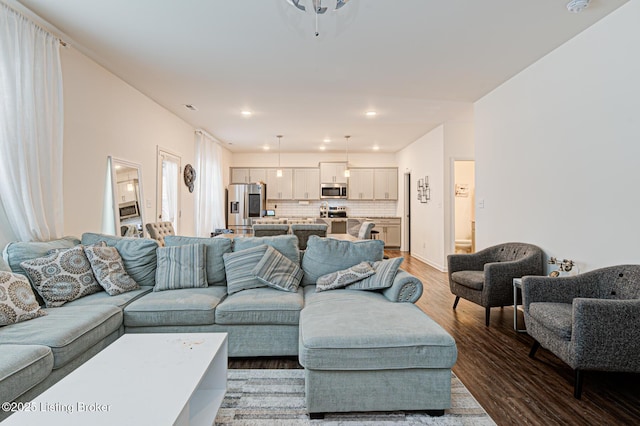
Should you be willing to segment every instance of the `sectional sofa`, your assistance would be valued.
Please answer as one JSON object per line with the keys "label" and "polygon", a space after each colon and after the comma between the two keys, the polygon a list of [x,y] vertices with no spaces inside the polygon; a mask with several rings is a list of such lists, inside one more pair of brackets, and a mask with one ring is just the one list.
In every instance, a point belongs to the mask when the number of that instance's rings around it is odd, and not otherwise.
{"label": "sectional sofa", "polygon": [[[306,251],[300,252],[296,236],[237,238],[202,238],[171,236],[165,238],[166,248],[160,249],[154,240],[116,237],[86,232],[80,240],[70,237],[48,242],[9,243],[2,254],[7,264],[0,266],[17,274],[25,274],[21,262],[40,258],[53,250],[100,244],[116,248],[129,276],[139,284],[139,288],[113,296],[101,291],[68,302],[59,307],[44,308],[45,316],[0,327],[0,401],[29,401],[125,333],[202,332],[227,332],[230,357],[297,356],[305,369],[307,408],[310,414],[347,411],[431,410],[437,415],[450,406],[450,377],[458,353],[453,338],[413,304],[422,295],[422,282],[402,269],[386,275],[387,283],[383,286],[358,287],[358,282],[340,290],[317,291],[317,279],[354,267],[362,262],[380,262],[383,258],[383,242],[376,240],[350,242],[311,236]],[[300,286],[286,289],[254,284],[237,287],[237,276],[253,269],[255,262],[267,249],[299,268]],[[180,259],[170,268],[166,266],[167,255],[190,246],[202,254]],[[192,278],[175,279],[167,284],[165,276],[192,269]],[[0,412],[0,420],[11,413]],[[157,291],[162,280],[165,290]]]}

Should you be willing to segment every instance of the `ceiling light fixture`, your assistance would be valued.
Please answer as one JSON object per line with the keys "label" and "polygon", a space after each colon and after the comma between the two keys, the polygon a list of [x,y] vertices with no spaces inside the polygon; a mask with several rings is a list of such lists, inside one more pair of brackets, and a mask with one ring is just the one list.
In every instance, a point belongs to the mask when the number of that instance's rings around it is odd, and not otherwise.
{"label": "ceiling light fixture", "polygon": [[319,148],[319,150],[323,151],[327,149],[326,148],[324,145],[321,145]]}
{"label": "ceiling light fixture", "polygon": [[252,112],[247,110],[244,110],[240,113],[245,117],[250,117],[252,114]]}
{"label": "ceiling light fixture", "polygon": [[346,167],[344,173],[344,177],[345,177],[349,178],[350,176],[349,164],[348,155],[348,142],[351,136],[347,135],[345,137],[345,142],[346,162]]}
{"label": "ceiling light fixture", "polygon": [[371,148],[375,151],[378,151],[380,149],[379,146],[376,145]]}
{"label": "ceiling light fixture", "polygon": [[[328,7],[322,7],[322,0],[310,0],[313,12],[315,13],[315,36],[318,37],[319,35],[318,20],[318,16],[325,13],[328,9]],[[307,8],[302,3],[306,3],[309,1],[297,0],[285,0],[290,4],[295,7],[302,12],[306,12]],[[330,3],[335,4],[334,11],[338,10],[347,4],[351,0],[330,0]]]}
{"label": "ceiling light fixture", "polygon": [[366,114],[367,117],[375,117],[377,114],[377,112],[375,111],[367,111]]}
{"label": "ceiling light fixture", "polygon": [[572,0],[567,4],[567,8],[570,12],[577,13],[581,12],[586,8],[587,8],[590,2],[590,0]]}
{"label": "ceiling light fixture", "polygon": [[322,141],[325,143],[330,143],[331,141],[331,139],[330,138],[326,138]]}
{"label": "ceiling light fixture", "polygon": [[283,176],[283,172],[281,168],[281,138],[284,136],[280,135],[277,135],[278,141],[278,168],[276,172],[276,176],[278,177],[282,177]]}

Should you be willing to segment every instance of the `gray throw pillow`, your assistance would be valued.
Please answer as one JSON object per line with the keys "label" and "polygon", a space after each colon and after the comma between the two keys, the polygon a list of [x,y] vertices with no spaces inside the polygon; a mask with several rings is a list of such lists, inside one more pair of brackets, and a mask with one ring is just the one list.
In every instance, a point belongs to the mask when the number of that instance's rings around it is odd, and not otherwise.
{"label": "gray throw pillow", "polygon": [[206,252],[206,247],[201,244],[186,245],[171,247],[157,247],[157,267],[155,281],[154,292],[169,290],[191,288],[201,288],[208,287],[206,275],[206,264],[205,260]]}
{"label": "gray throw pillow", "polygon": [[40,306],[36,300],[34,293],[28,280],[25,276],[4,271],[0,271],[0,326],[12,324],[46,315],[45,311],[41,310]]}
{"label": "gray throw pillow", "polygon": [[237,292],[248,289],[262,287],[267,285],[257,279],[253,272],[254,267],[261,261],[267,250],[268,245],[261,245],[255,247],[230,253],[225,253],[223,257],[227,279],[227,293],[230,295]]}
{"label": "gray throw pillow", "polygon": [[119,294],[138,289],[139,285],[129,276],[125,270],[122,259],[115,247],[109,247],[105,243],[89,246],[85,246],[84,250],[96,278],[98,282],[111,297]]}
{"label": "gray throw pillow", "polygon": [[59,307],[65,303],[103,290],[96,280],[89,262],[86,256],[82,244],[68,249],[54,249],[46,256],[22,262],[21,266],[27,273],[33,285],[45,302],[46,307]]}
{"label": "gray throw pillow", "polygon": [[347,269],[331,273],[320,277],[316,282],[316,292],[342,288],[371,276],[376,272],[369,262],[364,261]]}
{"label": "gray throw pillow", "polygon": [[397,257],[375,262],[372,266],[376,273],[369,277],[355,283],[349,285],[345,288],[352,290],[375,290],[384,289],[392,286],[396,275],[400,266],[404,259],[403,257]]}
{"label": "gray throw pillow", "polygon": [[303,275],[302,269],[295,263],[290,260],[272,247],[268,246],[266,251],[259,263],[253,268],[252,273],[261,282],[270,287],[296,293]]}

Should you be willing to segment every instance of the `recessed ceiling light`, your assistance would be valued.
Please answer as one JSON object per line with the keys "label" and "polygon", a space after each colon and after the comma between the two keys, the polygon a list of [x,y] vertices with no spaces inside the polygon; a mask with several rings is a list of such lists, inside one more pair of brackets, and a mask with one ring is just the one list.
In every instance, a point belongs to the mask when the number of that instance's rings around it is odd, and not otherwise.
{"label": "recessed ceiling light", "polygon": [[326,148],[324,145],[321,145],[319,148],[319,150],[323,151],[327,149]]}
{"label": "recessed ceiling light", "polygon": [[252,112],[247,110],[244,110],[240,113],[245,117],[250,117],[252,114]]}
{"label": "recessed ceiling light", "polygon": [[331,139],[330,138],[326,138],[322,141],[325,143],[330,143],[331,141]]}
{"label": "recessed ceiling light", "polygon": [[263,150],[267,151],[271,148],[267,145],[265,145],[263,148]]}
{"label": "recessed ceiling light", "polygon": [[375,117],[377,114],[377,112],[375,111],[367,111],[366,114],[367,117]]}
{"label": "recessed ceiling light", "polygon": [[375,147],[374,145],[372,149],[375,151],[378,151],[380,149],[379,146],[376,145]]}

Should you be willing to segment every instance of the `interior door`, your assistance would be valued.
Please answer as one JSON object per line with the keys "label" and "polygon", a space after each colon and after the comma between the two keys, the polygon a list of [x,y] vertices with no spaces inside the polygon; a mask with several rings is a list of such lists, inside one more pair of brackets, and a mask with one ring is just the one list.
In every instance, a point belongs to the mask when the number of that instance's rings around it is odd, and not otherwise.
{"label": "interior door", "polygon": [[158,221],[167,221],[172,223],[176,234],[179,233],[181,212],[180,207],[180,193],[181,185],[179,184],[181,173],[181,157],[174,153],[158,148],[157,183],[157,215]]}

